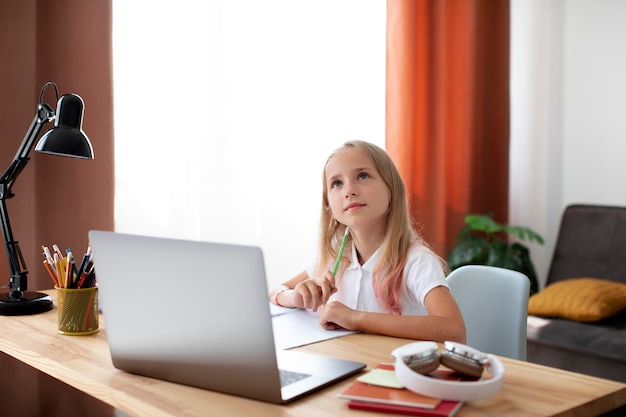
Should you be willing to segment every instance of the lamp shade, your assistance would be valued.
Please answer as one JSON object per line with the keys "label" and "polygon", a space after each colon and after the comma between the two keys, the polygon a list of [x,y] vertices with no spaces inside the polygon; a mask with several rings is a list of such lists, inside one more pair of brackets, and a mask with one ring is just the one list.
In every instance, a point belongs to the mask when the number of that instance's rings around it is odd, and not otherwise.
{"label": "lamp shade", "polygon": [[73,94],[66,94],[59,99],[57,105],[57,114],[55,120],[55,125],[43,135],[37,144],[35,150],[43,153],[87,159],[93,159],[94,157],[92,145],[82,129],[82,124],[84,103],[80,96]]}

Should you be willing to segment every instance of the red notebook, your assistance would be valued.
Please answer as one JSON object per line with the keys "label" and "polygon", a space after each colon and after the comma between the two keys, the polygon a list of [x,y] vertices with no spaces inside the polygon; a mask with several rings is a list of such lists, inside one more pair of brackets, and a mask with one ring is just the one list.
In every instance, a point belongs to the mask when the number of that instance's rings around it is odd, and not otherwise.
{"label": "red notebook", "polygon": [[[420,416],[434,416],[451,417],[462,407],[462,402],[456,401],[447,401],[422,395],[403,388],[393,388],[356,381],[337,396],[340,398],[349,399],[348,408],[407,415]],[[433,373],[435,377],[445,379],[458,379],[458,375],[446,370],[438,370]],[[379,364],[376,369],[394,370],[393,364]]]}
{"label": "red notebook", "polygon": [[450,401],[444,400],[440,402],[438,406],[433,409],[429,408],[424,408],[404,406],[400,405],[351,400],[348,404],[348,408],[363,410],[380,412],[414,416],[439,417],[453,417],[464,403],[457,401]]}

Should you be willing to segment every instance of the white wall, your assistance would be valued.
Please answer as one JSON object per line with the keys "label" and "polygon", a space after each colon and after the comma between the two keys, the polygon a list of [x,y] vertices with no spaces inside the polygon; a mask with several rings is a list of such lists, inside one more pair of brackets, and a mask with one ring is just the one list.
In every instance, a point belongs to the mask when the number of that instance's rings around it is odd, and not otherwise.
{"label": "white wall", "polygon": [[545,246],[531,245],[532,254],[541,282],[545,281],[562,212],[567,205],[575,203],[591,203],[626,206],[626,165],[623,161],[626,150],[626,20],[626,2],[619,0],[511,0],[512,45],[511,70],[512,123],[511,132],[510,224],[531,226],[546,238]]}
{"label": "white wall", "polygon": [[563,131],[564,138],[563,191],[563,202],[579,201],[626,205],[626,166],[624,162],[626,153],[626,4],[623,0],[575,1],[566,1],[565,52],[564,92]]}

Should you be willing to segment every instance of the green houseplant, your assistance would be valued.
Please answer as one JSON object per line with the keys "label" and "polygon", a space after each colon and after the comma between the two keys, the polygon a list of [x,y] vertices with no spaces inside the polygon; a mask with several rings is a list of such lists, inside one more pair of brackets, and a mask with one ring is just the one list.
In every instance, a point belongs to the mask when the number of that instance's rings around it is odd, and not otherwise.
{"label": "green houseplant", "polygon": [[508,238],[512,236],[522,241],[535,242],[543,245],[544,241],[539,234],[527,227],[515,226],[497,223],[491,215],[484,215],[472,214],[466,216],[464,226],[458,234],[456,244],[449,253],[447,260],[451,271],[463,265],[485,265],[503,267],[524,273],[530,279],[530,295],[535,294],[538,290],[538,281],[536,272],[530,256],[529,249],[523,244],[517,241],[511,243]]}

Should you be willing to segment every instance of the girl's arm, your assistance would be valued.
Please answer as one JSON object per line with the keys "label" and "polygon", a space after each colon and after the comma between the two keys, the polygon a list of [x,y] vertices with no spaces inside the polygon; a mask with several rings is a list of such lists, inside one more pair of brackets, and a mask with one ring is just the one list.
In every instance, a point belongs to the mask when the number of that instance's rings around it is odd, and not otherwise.
{"label": "girl's arm", "polygon": [[294,308],[306,308],[315,311],[326,302],[335,290],[334,285],[334,276],[328,271],[323,277],[313,278],[309,278],[307,271],[303,271],[269,293],[270,301],[280,306]]}
{"label": "girl's arm", "polygon": [[354,310],[339,302],[332,302],[321,309],[320,318],[321,325],[328,329],[341,328],[404,338],[420,340],[430,340],[440,342],[449,340],[462,343],[466,343],[466,331],[461,312],[454,298],[446,287],[441,286],[433,289],[427,294],[424,303],[429,314],[424,316],[407,316],[384,313],[365,312]]}
{"label": "girl's arm", "polygon": [[297,307],[294,305],[289,305],[287,298],[289,296],[288,292],[292,291],[295,286],[299,283],[309,278],[308,274],[305,270],[289,280],[284,282],[279,286],[271,291],[269,295],[269,298],[271,302],[277,305],[285,307]]}

